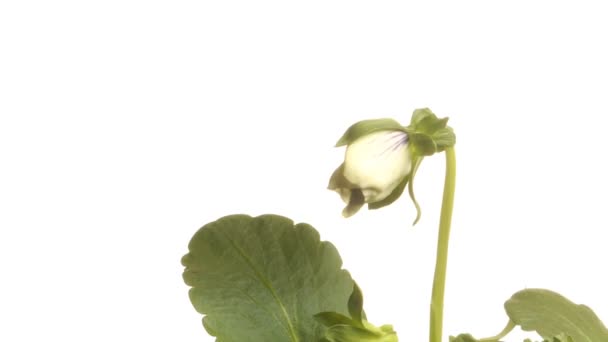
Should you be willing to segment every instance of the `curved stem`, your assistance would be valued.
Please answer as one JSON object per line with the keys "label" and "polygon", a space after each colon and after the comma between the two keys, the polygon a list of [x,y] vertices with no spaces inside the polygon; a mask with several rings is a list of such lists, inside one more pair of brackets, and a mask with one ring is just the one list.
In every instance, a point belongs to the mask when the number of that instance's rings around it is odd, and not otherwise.
{"label": "curved stem", "polygon": [[492,337],[484,338],[478,340],[478,342],[496,342],[503,338],[509,333],[513,330],[516,325],[512,320],[509,320],[506,327],[497,335]]}
{"label": "curved stem", "polygon": [[441,342],[442,337],[444,296],[446,275],[448,254],[449,237],[451,224],[455,187],[456,162],[454,149],[452,147],[445,149],[446,161],[446,169],[443,198],[439,226],[437,253],[435,270],[432,293],[430,316],[430,342]]}

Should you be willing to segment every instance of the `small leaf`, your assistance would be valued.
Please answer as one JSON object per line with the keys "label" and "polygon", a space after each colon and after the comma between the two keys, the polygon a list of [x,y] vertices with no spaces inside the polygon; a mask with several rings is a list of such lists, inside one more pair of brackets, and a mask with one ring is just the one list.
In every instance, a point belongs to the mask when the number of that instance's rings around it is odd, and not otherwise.
{"label": "small leaf", "polygon": [[562,333],[562,334],[559,335],[547,340],[543,341],[544,342],[571,342],[575,341],[569,336],[566,336],[568,335]]}
{"label": "small leaf", "polygon": [[352,293],[348,301],[348,309],[351,317],[347,317],[341,314],[334,312],[321,312],[313,317],[323,325],[327,327],[325,334],[318,342],[357,342],[361,341],[378,342],[398,342],[397,336],[391,325],[383,325],[378,327],[370,323],[366,320],[365,313],[363,309],[363,296],[361,290],[355,282]]}
{"label": "small leaf", "polygon": [[516,325],[510,319],[507,324],[503,330],[495,336],[479,339],[475,339],[472,335],[468,334],[461,334],[456,337],[450,336],[450,342],[499,342],[503,338],[509,334],[513,329]]}
{"label": "small leaf", "polygon": [[591,309],[586,306],[573,303],[564,297],[552,291],[540,289],[528,289],[515,293],[505,304],[505,308],[510,319],[526,331],[535,331],[545,339],[550,339],[561,334],[571,337],[574,342],[593,342],[608,341],[608,331],[600,320]]}
{"label": "small leaf", "polygon": [[473,335],[467,334],[461,334],[457,336],[456,337],[452,336],[449,337],[449,341],[452,342],[477,342],[479,341],[472,336]]}
{"label": "small leaf", "polygon": [[325,328],[313,318],[317,312],[332,311],[343,315],[347,314],[347,302],[354,284],[347,271],[342,269],[342,261],[335,247],[328,242],[321,242],[318,233],[309,224],[295,224],[287,218],[274,215],[265,215],[253,218],[245,215],[231,215],[206,225],[195,234],[189,245],[189,253],[182,258],[182,264],[186,267],[183,275],[185,283],[190,286],[190,300],[197,311],[205,315],[203,324],[208,333],[217,337],[217,341],[228,342],[281,342],[285,341],[298,342],[317,341],[323,337]]}
{"label": "small leaf", "polygon": [[348,325],[336,325],[329,328],[326,334],[324,341],[333,342],[398,342],[398,338],[390,325],[383,326],[380,328],[372,327],[372,326],[364,328]]}
{"label": "small leaf", "polygon": [[[449,342],[501,342],[497,339],[475,339],[472,335],[468,334],[461,334],[455,337],[450,335]],[[558,335],[560,336],[556,336],[550,339],[543,340],[542,342],[573,342],[572,338],[569,337],[563,334]],[[524,342],[533,342],[529,339],[525,339]]]}
{"label": "small leaf", "polygon": [[348,310],[353,320],[362,326],[363,326],[363,321],[364,316],[363,311],[363,296],[361,291],[357,284],[355,283],[353,288],[353,292],[349,298],[348,305]]}
{"label": "small leaf", "polygon": [[365,120],[358,122],[349,127],[343,135],[338,141],[335,146],[337,147],[351,144],[356,140],[364,136],[374,132],[387,130],[400,131],[406,132],[405,131],[404,127],[400,124],[395,119],[384,118],[380,119]]}
{"label": "small leaf", "polygon": [[315,314],[314,317],[318,322],[327,327],[330,327],[334,325],[356,325],[357,323],[351,318],[341,314],[334,312],[320,312],[322,313]]}
{"label": "small leaf", "polygon": [[[541,342],[574,342],[574,341],[571,337],[567,336],[564,334],[560,334],[560,335],[547,339],[545,339]],[[524,342],[532,342],[532,340],[530,339],[525,339]]]}

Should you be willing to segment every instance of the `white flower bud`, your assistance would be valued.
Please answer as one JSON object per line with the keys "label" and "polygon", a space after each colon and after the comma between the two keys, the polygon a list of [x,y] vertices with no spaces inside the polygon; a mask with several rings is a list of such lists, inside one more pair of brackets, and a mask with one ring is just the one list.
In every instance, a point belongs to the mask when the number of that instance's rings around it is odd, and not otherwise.
{"label": "white flower bud", "polygon": [[347,146],[344,163],[335,171],[330,180],[329,188],[339,193],[342,199],[347,205],[343,212],[344,217],[352,216],[366,203],[372,203],[384,200],[402,183],[411,170],[412,166],[410,152],[408,148],[408,136],[404,131],[385,130],[371,133],[358,138]]}

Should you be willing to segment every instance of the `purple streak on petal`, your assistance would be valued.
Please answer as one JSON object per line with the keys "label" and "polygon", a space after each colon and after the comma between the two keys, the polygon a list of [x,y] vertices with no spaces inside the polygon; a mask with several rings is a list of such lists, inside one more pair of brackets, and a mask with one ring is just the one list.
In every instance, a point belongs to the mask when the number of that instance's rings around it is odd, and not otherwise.
{"label": "purple streak on petal", "polygon": [[388,145],[386,149],[378,155],[383,155],[390,151],[391,152],[393,152],[407,144],[409,139],[407,134],[403,132],[399,131],[394,131],[396,132],[389,133],[389,135],[386,139],[387,145]]}

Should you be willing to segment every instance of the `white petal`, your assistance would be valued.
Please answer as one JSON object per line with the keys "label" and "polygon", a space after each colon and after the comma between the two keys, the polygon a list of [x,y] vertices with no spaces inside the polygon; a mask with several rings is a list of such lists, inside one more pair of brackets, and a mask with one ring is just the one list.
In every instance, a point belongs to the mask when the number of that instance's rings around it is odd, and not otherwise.
{"label": "white petal", "polygon": [[344,165],[344,175],[347,180],[361,188],[365,197],[366,202],[375,202],[384,199],[393,191],[411,170],[411,160],[407,146],[407,136],[404,132],[396,131],[380,131],[362,137],[347,147]]}

